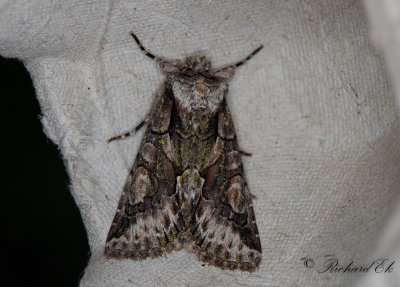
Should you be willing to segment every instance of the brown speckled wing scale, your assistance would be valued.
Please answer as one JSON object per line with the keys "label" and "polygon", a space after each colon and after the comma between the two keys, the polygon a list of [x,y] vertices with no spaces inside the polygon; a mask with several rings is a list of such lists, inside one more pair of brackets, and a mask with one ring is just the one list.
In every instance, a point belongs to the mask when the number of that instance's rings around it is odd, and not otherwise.
{"label": "brown speckled wing scale", "polygon": [[204,177],[200,198],[194,216],[194,224],[192,231],[194,242],[193,246],[201,260],[223,268],[232,269],[240,269],[246,271],[254,271],[258,266],[261,260],[261,245],[252,205],[252,196],[249,192],[244,174],[240,151],[238,150],[235,133],[230,114],[224,101],[216,117],[217,123],[217,134],[216,145],[220,145],[218,158],[201,173]]}
{"label": "brown speckled wing scale", "polygon": [[258,268],[262,255],[261,244],[253,210],[252,199],[245,177],[241,157],[242,153],[237,144],[234,126],[225,100],[228,90],[228,80],[234,75],[235,69],[245,63],[260,50],[262,46],[253,51],[247,58],[233,65],[213,71],[210,63],[204,55],[196,55],[187,57],[184,62],[169,62],[155,56],[144,48],[136,36],[131,34],[143,53],[157,63],[160,69],[166,73],[166,79],[162,96],[158,98],[147,118],[134,129],[124,134],[110,138],[108,142],[125,138],[136,133],[138,129],[147,123],[148,125],[137,156],[122,193],[120,201],[106,241],[105,254],[113,258],[129,258],[135,260],[158,257],[173,250],[185,249],[196,254],[201,261],[224,269],[250,271],[254,271]]}
{"label": "brown speckled wing scale", "polygon": [[173,164],[163,151],[170,121],[172,101],[163,96],[160,101],[158,114],[148,126],[132,170],[125,185],[118,207],[117,211],[107,238],[105,252],[107,256],[119,258],[130,258],[136,260],[144,259],[149,256],[154,257],[161,256],[165,250],[173,249],[173,245],[180,230],[177,224],[179,220],[180,208],[176,199],[176,175]]}
{"label": "brown speckled wing scale", "polygon": [[171,98],[164,96],[159,102],[159,111],[147,128],[143,141],[132,170],[123,191],[114,220],[107,238],[105,253],[108,257],[127,258],[138,260],[157,257],[166,252],[183,248],[196,253],[201,261],[224,268],[255,271],[261,259],[261,246],[252,206],[252,197],[248,190],[231,118],[224,101],[220,111],[214,115],[200,132],[195,133],[185,127],[177,120],[178,114]]}

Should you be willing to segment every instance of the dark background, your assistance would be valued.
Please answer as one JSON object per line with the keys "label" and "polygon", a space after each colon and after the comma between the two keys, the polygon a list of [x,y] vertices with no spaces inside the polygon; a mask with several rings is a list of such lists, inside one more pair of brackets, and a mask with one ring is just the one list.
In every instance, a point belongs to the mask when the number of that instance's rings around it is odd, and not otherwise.
{"label": "dark background", "polygon": [[90,254],[86,233],[77,207],[69,191],[69,179],[65,169],[63,161],[57,147],[45,136],[40,120],[41,113],[30,76],[20,61],[0,58],[2,110],[1,114],[1,156],[4,168],[1,178],[6,187],[1,189],[2,233],[2,252],[1,259],[3,264],[1,286],[77,286],[82,275]]}

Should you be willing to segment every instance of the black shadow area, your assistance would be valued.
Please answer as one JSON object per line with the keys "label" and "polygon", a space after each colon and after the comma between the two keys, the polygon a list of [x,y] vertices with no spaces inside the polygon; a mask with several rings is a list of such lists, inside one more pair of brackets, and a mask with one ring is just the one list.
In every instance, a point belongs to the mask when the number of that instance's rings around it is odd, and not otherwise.
{"label": "black shadow area", "polygon": [[44,135],[40,119],[40,110],[30,76],[21,62],[0,57],[1,93],[2,106],[1,119],[1,157],[4,169],[2,176],[1,201],[2,241],[2,286],[77,286],[89,257],[89,248],[86,234],[79,211],[68,189],[69,180],[62,159],[56,146]]}

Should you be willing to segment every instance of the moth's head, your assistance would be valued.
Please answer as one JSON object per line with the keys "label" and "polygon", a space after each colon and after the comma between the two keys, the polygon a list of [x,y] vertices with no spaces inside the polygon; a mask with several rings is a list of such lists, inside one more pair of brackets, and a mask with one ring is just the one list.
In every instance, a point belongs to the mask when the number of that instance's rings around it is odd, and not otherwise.
{"label": "moth's head", "polygon": [[228,84],[226,80],[215,76],[210,72],[211,66],[211,62],[203,55],[196,55],[187,57],[179,72],[168,75],[168,80],[171,86],[174,97],[179,107],[189,113],[194,112],[201,114],[213,114],[219,107],[223,100],[224,96],[228,89]]}
{"label": "moth's head", "polygon": [[210,71],[211,67],[211,63],[207,58],[205,55],[197,54],[196,55],[190,56],[186,58],[184,63],[183,70],[188,72],[197,73],[207,73]]}

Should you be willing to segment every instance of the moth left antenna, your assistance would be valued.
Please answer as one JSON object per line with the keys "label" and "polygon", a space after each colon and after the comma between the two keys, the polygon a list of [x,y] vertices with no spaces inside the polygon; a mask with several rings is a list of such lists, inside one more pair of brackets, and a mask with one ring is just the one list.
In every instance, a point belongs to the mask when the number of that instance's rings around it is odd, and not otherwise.
{"label": "moth left antenna", "polygon": [[143,46],[140,41],[137,37],[133,32],[130,32],[130,34],[136,42],[139,47],[145,55],[154,60],[159,60],[159,58],[151,53],[143,47]]}

